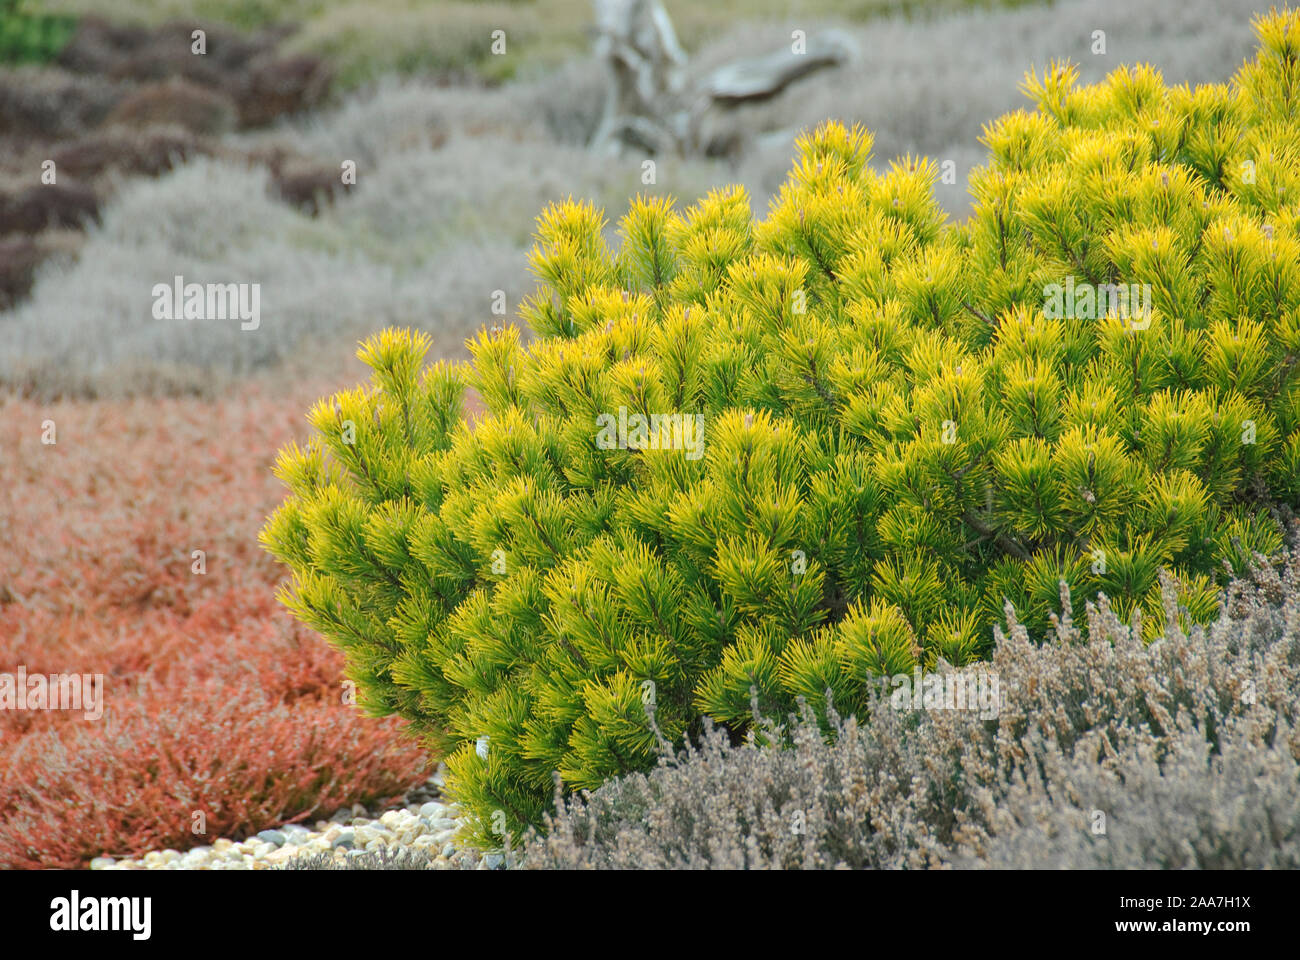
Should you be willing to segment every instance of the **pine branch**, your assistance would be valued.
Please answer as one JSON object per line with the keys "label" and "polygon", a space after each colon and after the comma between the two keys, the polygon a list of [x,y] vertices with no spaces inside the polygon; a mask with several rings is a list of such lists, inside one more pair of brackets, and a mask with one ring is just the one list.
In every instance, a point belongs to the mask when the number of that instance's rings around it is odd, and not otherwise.
{"label": "pine branch", "polygon": [[991,328],[997,329],[997,324],[989,317],[975,308],[969,302],[962,300],[962,306],[965,310]]}
{"label": "pine branch", "polygon": [[1030,560],[1032,555],[1024,546],[1008,536],[983,522],[968,508],[963,515],[964,521],[979,533],[983,540],[993,539],[1003,550],[1022,560]]}

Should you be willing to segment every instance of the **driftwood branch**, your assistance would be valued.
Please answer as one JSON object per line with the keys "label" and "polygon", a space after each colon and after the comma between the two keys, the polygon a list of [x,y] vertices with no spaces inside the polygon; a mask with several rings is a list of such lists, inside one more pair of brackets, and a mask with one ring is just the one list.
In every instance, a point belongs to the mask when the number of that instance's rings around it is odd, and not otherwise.
{"label": "driftwood branch", "polygon": [[703,116],[710,111],[724,111],[743,103],[772,97],[814,71],[838,65],[857,56],[854,40],[842,31],[831,31],[814,37],[794,36],[790,45],[760,56],[745,58],[722,65],[695,83],[688,82],[688,60],[661,0],[594,0],[596,53],[606,69],[608,83],[602,116],[590,145],[598,151],[617,152],[631,148],[651,153],[685,153],[695,149]]}

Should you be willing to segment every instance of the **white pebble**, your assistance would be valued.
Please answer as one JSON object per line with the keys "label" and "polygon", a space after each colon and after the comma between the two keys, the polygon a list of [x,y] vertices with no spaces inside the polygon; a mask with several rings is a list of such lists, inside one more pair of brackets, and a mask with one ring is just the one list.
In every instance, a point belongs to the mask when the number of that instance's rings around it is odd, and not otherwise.
{"label": "white pebble", "polygon": [[372,827],[363,826],[353,828],[354,840],[354,844],[364,847],[379,838],[379,832]]}
{"label": "white pebble", "polygon": [[300,854],[301,850],[296,847],[286,845],[267,854],[264,860],[270,864],[283,864]]}

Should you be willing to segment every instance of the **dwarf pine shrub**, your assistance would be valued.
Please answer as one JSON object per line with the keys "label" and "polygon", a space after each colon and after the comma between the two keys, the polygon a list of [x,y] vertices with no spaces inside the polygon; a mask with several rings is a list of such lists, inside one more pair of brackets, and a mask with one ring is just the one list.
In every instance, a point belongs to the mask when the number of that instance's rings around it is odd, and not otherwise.
{"label": "dwarf pine shrub", "polygon": [[[673,741],[708,717],[737,729],[751,718],[751,687],[764,714],[780,715],[799,698],[862,714],[871,679],[945,661],[958,667],[986,656],[1006,602],[1035,637],[1046,634],[1063,582],[1076,599],[1105,595],[1121,619],[1146,611],[1146,640],[1161,632],[1160,569],[1176,577],[1182,626],[1215,617],[1218,580],[1282,546],[1277,509],[1300,498],[1300,122],[1300,12],[1261,18],[1259,54],[1226,86],[1168,88],[1150,67],[1119,68],[1101,85],[1078,87],[1072,66],[1056,63],[1023,85],[1038,109],[1007,115],[985,129],[990,162],[973,175],[974,211],[966,224],[948,225],[932,194],[938,166],[910,156],[874,172],[868,132],[829,123],[800,139],[792,173],[760,221],[740,188],[717,190],[681,213],[668,200],[636,199],[620,222],[621,248],[608,249],[599,210],[570,200],[541,215],[532,264],[543,285],[519,310],[538,337],[527,347],[515,325],[482,332],[469,344],[472,363],[423,366],[427,337],[389,329],[362,344],[372,382],[318,403],[309,415],[318,435],[284,451],[276,470],[293,494],[267,521],[262,542],[295,573],[284,602],[345,652],[360,704],[374,714],[400,713],[440,753],[484,844],[540,821],[558,770],[567,788],[595,788],[612,775],[653,765],[657,741],[646,707]],[[474,387],[488,412],[472,427],[461,417],[465,387]]]}

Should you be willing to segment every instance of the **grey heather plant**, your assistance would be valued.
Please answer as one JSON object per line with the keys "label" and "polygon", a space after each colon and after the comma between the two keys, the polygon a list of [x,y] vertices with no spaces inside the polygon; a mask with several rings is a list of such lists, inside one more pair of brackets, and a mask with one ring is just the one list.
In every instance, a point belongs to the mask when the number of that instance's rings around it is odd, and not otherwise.
{"label": "grey heather plant", "polygon": [[290,859],[280,869],[297,871],[302,870],[398,870],[403,871],[433,869],[434,860],[428,851],[416,848],[382,847],[377,850],[352,853],[337,859],[332,852],[308,854]]}
{"label": "grey heather plant", "polygon": [[[294,858],[276,869],[285,870],[436,870],[438,866],[436,852],[416,847],[392,847],[352,851],[345,856],[336,856],[336,851],[304,854]],[[448,861],[452,869],[471,870],[479,865],[479,852],[471,848],[458,849]]]}

